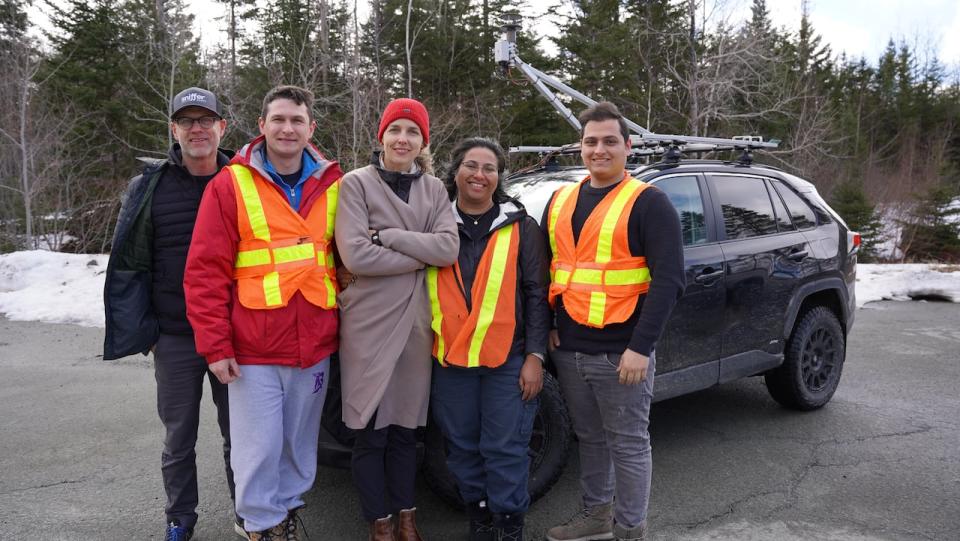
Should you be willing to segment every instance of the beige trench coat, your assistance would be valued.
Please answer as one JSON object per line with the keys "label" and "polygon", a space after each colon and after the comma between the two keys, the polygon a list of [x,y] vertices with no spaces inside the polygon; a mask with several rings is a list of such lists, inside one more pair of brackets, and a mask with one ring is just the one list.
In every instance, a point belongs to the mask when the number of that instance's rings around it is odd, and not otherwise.
{"label": "beige trench coat", "polygon": [[[343,264],[357,279],[338,295],[340,314],[340,352],[343,419],[348,428],[364,428],[376,412],[376,429],[393,424],[409,428],[425,425],[429,400],[433,335],[430,328],[431,316],[425,281],[425,266],[450,266],[457,260],[459,246],[459,235],[446,189],[438,178],[425,174],[411,184],[409,203],[404,203],[380,178],[373,165],[345,174],[340,188],[335,228],[336,246]],[[372,243],[370,229],[380,231],[381,247]]]}

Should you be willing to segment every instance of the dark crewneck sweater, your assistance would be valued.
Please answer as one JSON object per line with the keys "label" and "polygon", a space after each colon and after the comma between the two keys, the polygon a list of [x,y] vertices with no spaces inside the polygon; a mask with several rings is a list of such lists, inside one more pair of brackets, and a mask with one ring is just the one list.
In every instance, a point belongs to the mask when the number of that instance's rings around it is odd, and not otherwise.
{"label": "dark crewneck sweater", "polygon": [[[624,322],[608,325],[601,329],[581,325],[572,319],[563,307],[561,298],[557,299],[555,310],[555,324],[559,333],[561,349],[586,353],[621,353],[628,348],[644,355],[649,355],[662,332],[676,302],[682,294],[685,286],[682,238],[678,215],[664,192],[654,187],[648,187],[635,201],[628,223],[628,240],[632,255],[646,257],[652,280],[647,294],[640,296],[634,314]],[[588,182],[583,182],[572,218],[573,235],[576,242],[590,213],[617,184],[602,188],[592,188]],[[541,222],[545,236],[549,209],[547,204]],[[549,239],[546,246],[549,252]]]}

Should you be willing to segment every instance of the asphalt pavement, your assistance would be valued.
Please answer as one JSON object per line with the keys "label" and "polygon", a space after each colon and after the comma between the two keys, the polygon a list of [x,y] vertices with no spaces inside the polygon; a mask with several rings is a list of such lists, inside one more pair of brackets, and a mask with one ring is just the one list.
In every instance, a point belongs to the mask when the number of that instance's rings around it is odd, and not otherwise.
{"label": "asphalt pavement", "polygon": [[[650,510],[651,540],[959,540],[960,532],[960,304],[913,302],[880,302],[859,310],[840,387],[831,403],[819,411],[802,413],[782,409],[768,397],[761,378],[751,378],[653,405],[651,428],[655,467]],[[101,360],[102,329],[0,320],[0,537],[21,540],[100,540],[162,539],[164,497],[159,469],[163,430],[156,413],[152,359],[140,356],[107,363]],[[365,540],[366,533],[348,471],[321,467],[304,516],[310,540]],[[194,539],[204,541],[239,539],[232,531],[232,511],[223,474],[212,401],[205,401],[198,453],[201,516]],[[574,456],[556,487],[529,510],[527,539],[541,539],[544,530],[578,509],[577,461]],[[418,488],[419,522],[427,541],[464,539],[465,519],[422,487]]]}

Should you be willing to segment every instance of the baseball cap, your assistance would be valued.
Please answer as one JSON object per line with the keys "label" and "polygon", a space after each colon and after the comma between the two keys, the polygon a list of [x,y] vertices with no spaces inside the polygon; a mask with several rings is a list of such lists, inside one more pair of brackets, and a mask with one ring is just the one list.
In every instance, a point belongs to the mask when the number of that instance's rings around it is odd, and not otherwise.
{"label": "baseball cap", "polygon": [[208,110],[221,117],[218,100],[212,92],[198,87],[190,87],[180,92],[171,100],[170,107],[170,118],[174,118],[179,111],[188,107],[200,107]]}

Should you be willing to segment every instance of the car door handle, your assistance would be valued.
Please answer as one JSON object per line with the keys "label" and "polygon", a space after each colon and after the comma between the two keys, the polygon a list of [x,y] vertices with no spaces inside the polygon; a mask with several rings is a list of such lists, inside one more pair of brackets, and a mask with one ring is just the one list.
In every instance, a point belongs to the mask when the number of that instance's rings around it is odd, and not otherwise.
{"label": "car door handle", "polygon": [[724,272],[723,270],[715,271],[712,269],[706,269],[694,278],[694,282],[702,284],[721,277],[723,276]]}
{"label": "car door handle", "polygon": [[787,258],[793,261],[800,261],[804,259],[809,255],[807,250],[797,250],[799,251],[794,251],[789,254]]}

